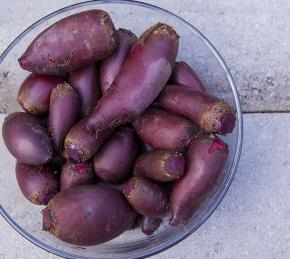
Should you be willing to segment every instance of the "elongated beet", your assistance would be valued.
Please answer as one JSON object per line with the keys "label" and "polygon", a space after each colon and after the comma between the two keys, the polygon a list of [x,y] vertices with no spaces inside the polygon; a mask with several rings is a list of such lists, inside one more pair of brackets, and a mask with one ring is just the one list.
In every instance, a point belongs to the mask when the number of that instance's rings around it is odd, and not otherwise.
{"label": "elongated beet", "polygon": [[142,177],[133,177],[128,181],[123,190],[123,192],[130,204],[139,214],[151,217],[162,218],[167,212],[169,204],[169,199],[165,191],[156,184]]}
{"label": "elongated beet", "polygon": [[95,245],[111,240],[119,235],[129,228],[135,220],[136,214],[129,205],[121,192],[108,187],[93,185],[82,185],[73,187],[62,191],[54,197],[43,211],[43,230],[48,231],[60,239],[71,244],[88,246]]}
{"label": "elongated beet", "polygon": [[170,225],[182,225],[186,224],[199,204],[206,195],[210,189],[215,183],[218,176],[222,171],[225,165],[228,155],[228,147],[222,140],[215,136],[205,136],[195,140],[190,143],[186,156],[187,165],[185,175],[180,179],[176,181],[173,187],[170,199]]}
{"label": "elongated beet", "polygon": [[93,156],[97,151],[100,147],[112,133],[112,128],[104,129],[103,131],[99,132],[97,138],[94,133],[89,132],[86,127],[86,123],[87,117],[85,117],[72,127],[65,139],[65,148],[64,155],[67,159],[70,158],[76,161],[84,161],[88,160],[93,157]]}
{"label": "elongated beet", "polygon": [[133,123],[136,132],[140,138],[154,148],[159,149],[166,149],[183,151],[192,137],[195,137],[199,135],[201,131],[194,123],[187,119],[181,116],[176,115],[155,107],[150,107],[147,111],[137,118]]}
{"label": "elongated beet", "polygon": [[42,165],[48,162],[51,158],[53,151],[51,142],[49,138],[47,130],[42,126],[39,120],[34,116],[30,114],[21,112],[16,112],[7,116],[4,121],[2,128],[2,133],[5,144],[8,149],[13,156],[20,162],[29,165]]}
{"label": "elongated beet", "polygon": [[219,134],[226,134],[232,132],[235,126],[236,117],[232,108],[225,102],[207,94],[199,91],[195,91],[185,87],[181,87],[177,85],[168,85],[162,92],[159,97],[158,101],[161,107],[168,111],[185,116],[192,120],[203,129],[208,132],[211,132]]}
{"label": "elongated beet", "polygon": [[162,222],[162,219],[160,218],[154,218],[146,216],[142,216],[142,215],[138,217],[139,226],[140,224],[143,233],[149,236],[151,235],[158,229]]}
{"label": "elongated beet", "polygon": [[121,127],[115,131],[109,139],[105,142],[101,148],[94,157],[94,168],[96,173],[98,177],[105,181],[109,181],[116,182],[122,181],[127,178],[131,172],[133,165],[137,152],[137,140],[133,129],[126,127]]}
{"label": "elongated beet", "polygon": [[30,73],[26,78],[21,85],[19,90],[17,99],[20,105],[28,112],[36,115],[48,113],[49,109],[50,97],[53,87],[54,88],[59,84],[64,83],[64,78],[60,77],[61,76],[45,75],[36,74]]}
{"label": "elongated beet", "polygon": [[26,70],[41,74],[63,74],[100,59],[104,58],[113,52],[117,45],[117,35],[113,24],[108,13],[102,10],[87,10],[64,18],[52,25],[37,36],[32,42],[22,56],[18,60],[21,67]]}
{"label": "elongated beet", "polygon": [[137,159],[134,166],[134,176],[140,176],[145,177],[155,181],[163,182],[167,182],[176,180],[183,176],[184,172],[184,159],[181,153],[169,150],[154,150],[149,152],[141,154]]}
{"label": "elongated beet", "polygon": [[83,162],[81,163],[77,162],[67,161],[65,165],[63,167],[61,172],[60,185],[60,189],[61,191],[65,189],[71,188],[71,187],[79,185],[92,184],[95,174],[93,168],[93,164],[89,162]]}
{"label": "elongated beet", "polygon": [[70,129],[76,122],[79,116],[80,110],[80,100],[78,95],[76,92],[69,84],[65,83],[66,84],[60,84],[52,91],[50,103],[49,124],[49,129],[54,147],[57,152],[61,153],[63,149],[64,139],[66,135]]}
{"label": "elongated beet", "polygon": [[91,63],[91,64],[84,66],[69,73],[69,81],[71,85],[77,92],[80,97],[81,103],[81,115],[84,116],[88,115],[92,112],[96,105],[98,100],[101,96],[101,92],[99,88],[98,81],[98,76],[99,78],[97,66],[95,63]]}
{"label": "elongated beet", "polygon": [[173,84],[187,86],[194,90],[204,92],[206,92],[206,89],[203,84],[194,71],[186,62],[182,61],[180,62],[176,62],[174,68],[173,72],[169,80],[169,84]]}
{"label": "elongated beet", "polygon": [[52,197],[58,193],[59,189],[59,183],[53,169],[47,166],[35,166],[27,165],[17,162],[16,165],[16,176],[18,184],[24,196],[30,201],[35,204],[42,205],[46,205]]}
{"label": "elongated beet", "polygon": [[116,77],[119,73],[126,58],[129,52],[135,43],[137,39],[136,35],[130,31],[129,30],[121,29],[116,30],[118,37],[118,46],[112,54],[100,62],[100,85],[103,95],[106,92]]}
{"label": "elongated beet", "polygon": [[114,127],[131,121],[144,111],[153,102],[160,92],[169,78],[172,70],[177,53],[179,43],[178,36],[171,26],[164,24],[158,23],[143,33],[130,52],[119,74],[110,87],[110,91],[104,96],[100,100],[95,110],[88,118],[88,127],[93,130],[96,131],[109,127]]}

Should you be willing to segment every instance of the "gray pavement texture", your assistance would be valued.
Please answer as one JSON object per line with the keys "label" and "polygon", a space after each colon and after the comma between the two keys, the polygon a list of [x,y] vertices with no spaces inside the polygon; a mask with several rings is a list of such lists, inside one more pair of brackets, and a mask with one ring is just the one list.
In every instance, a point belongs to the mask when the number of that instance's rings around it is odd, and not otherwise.
{"label": "gray pavement texture", "polygon": [[[217,210],[199,230],[176,246],[151,258],[174,258],[190,259],[194,258],[235,259],[290,259],[290,167],[289,156],[290,150],[289,141],[290,113],[254,113],[244,115],[244,146],[237,173],[229,191]],[[290,0],[222,0],[213,2],[209,0],[174,0],[147,0],[146,2],[157,5],[178,14],[199,29],[214,45],[225,59],[236,81],[244,111],[248,112],[283,111],[290,111],[290,26]],[[62,7],[79,2],[75,0],[29,0],[12,1],[0,0],[0,54],[16,36],[36,20]],[[21,259],[58,258],[38,248],[22,237],[6,223],[4,219],[0,217],[0,259],[13,258]],[[7,75],[0,70],[0,112],[8,96],[4,90]],[[5,194],[0,187],[0,197]],[[0,172],[6,171],[0,164]],[[1,124],[4,116],[0,115]]]}
{"label": "gray pavement texture", "polygon": [[[290,111],[290,29],[288,25],[290,21],[290,0],[284,0],[222,0],[218,1],[204,0],[181,0],[177,1],[171,0],[148,0],[144,2],[158,5],[182,17],[201,31],[215,46],[225,59],[236,81],[244,111]],[[0,17],[0,52],[2,52],[15,37],[35,21],[49,13],[67,5],[79,2],[78,0],[46,0],[15,1],[1,0]],[[6,75],[4,71],[0,76],[0,91],[1,89],[1,82],[5,83]]]}
{"label": "gray pavement texture", "polygon": [[[286,144],[290,142],[290,135],[288,129],[290,125],[290,114],[245,114],[244,119],[245,126],[244,133],[244,147],[237,172],[233,182],[226,196],[218,208],[200,229],[179,244],[160,254],[151,258],[158,259],[173,258],[180,259],[211,259],[290,259],[290,223],[289,219],[290,211],[290,164],[289,160],[290,146]],[[50,255],[33,245],[22,237],[6,223],[4,219],[0,219],[0,259],[17,258],[26,259],[49,258],[57,258],[56,256]],[[0,172],[4,171],[0,164]],[[0,116],[1,122],[4,116]],[[0,190],[0,195],[4,195]]]}

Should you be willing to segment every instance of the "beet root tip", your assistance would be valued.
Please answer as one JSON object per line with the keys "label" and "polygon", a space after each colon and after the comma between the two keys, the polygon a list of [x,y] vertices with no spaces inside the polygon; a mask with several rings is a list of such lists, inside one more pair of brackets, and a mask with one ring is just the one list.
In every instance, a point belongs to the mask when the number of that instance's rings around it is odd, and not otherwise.
{"label": "beet root tip", "polygon": [[223,135],[232,132],[235,126],[236,120],[236,118],[234,114],[230,112],[226,113],[220,118],[220,121],[221,127],[217,133]]}

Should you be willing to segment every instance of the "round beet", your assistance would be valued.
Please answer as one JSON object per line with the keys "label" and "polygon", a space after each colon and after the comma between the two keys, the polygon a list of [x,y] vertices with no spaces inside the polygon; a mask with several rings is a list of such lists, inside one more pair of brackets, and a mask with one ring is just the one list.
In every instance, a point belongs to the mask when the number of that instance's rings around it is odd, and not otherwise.
{"label": "round beet", "polygon": [[60,155],[63,149],[64,141],[66,135],[70,129],[76,122],[79,116],[80,110],[80,102],[78,94],[76,92],[69,84],[65,83],[66,84],[59,84],[52,92],[50,102],[50,108],[49,119],[48,123],[52,141],[55,149]]}
{"label": "round beet", "polygon": [[166,192],[160,187],[156,184],[144,178],[140,177],[133,177],[128,181],[123,190],[123,192],[130,204],[139,214],[151,217],[162,218],[167,212],[169,204],[169,199]]}
{"label": "round beet", "polygon": [[99,89],[98,82],[98,71],[97,66],[94,62],[90,64],[82,67],[69,73],[69,81],[71,85],[77,92],[80,97],[81,105],[81,116],[85,116],[90,114],[96,106],[98,100],[101,96],[101,93]]}
{"label": "round beet", "polygon": [[95,245],[106,242],[118,236],[130,227],[135,220],[136,214],[127,202],[122,193],[112,188],[94,185],[83,185],[73,187],[62,191],[50,201],[46,209],[43,210],[43,230],[48,231],[60,239],[71,244],[87,246],[91,245]]}
{"label": "round beet", "polygon": [[102,180],[107,181],[117,182],[126,179],[129,175],[131,171],[137,152],[137,140],[133,129],[126,127],[119,127],[104,144],[94,157],[94,168],[96,173]]}
{"label": "round beet", "polygon": [[92,163],[88,162],[79,163],[77,162],[67,161],[65,165],[63,167],[61,172],[60,185],[60,189],[62,190],[73,187],[74,186],[80,185],[91,184],[93,181],[95,174],[94,172]]}
{"label": "round beet", "polygon": [[27,165],[17,162],[16,165],[16,176],[18,184],[24,196],[30,201],[35,204],[42,205],[46,205],[52,197],[58,193],[59,189],[59,185],[57,177],[53,169],[47,166],[33,166]]}
{"label": "round beet", "polygon": [[30,73],[26,78],[21,85],[19,90],[17,99],[19,103],[23,108],[25,110],[30,113],[37,115],[47,113],[49,112],[49,106],[51,93],[53,89],[59,84],[64,83],[64,78],[60,76],[44,75]]}
{"label": "round beet", "polygon": [[38,118],[30,114],[22,112],[16,112],[7,116],[4,121],[2,128],[2,133],[4,141],[8,149],[13,156],[20,162],[30,165],[42,165],[46,163],[51,159],[53,151],[51,142],[49,138],[47,130],[42,126]]}

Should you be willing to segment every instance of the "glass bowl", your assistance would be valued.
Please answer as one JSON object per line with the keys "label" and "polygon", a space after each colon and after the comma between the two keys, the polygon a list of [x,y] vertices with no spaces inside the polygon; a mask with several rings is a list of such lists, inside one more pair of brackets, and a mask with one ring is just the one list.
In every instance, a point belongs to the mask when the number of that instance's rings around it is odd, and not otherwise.
{"label": "glass bowl", "polygon": [[[122,27],[132,30],[138,35],[150,26],[158,22],[164,22],[173,26],[180,36],[180,48],[177,60],[185,60],[192,66],[211,93],[229,102],[237,112],[237,122],[234,132],[222,138],[229,144],[229,159],[215,186],[200,206],[188,224],[182,229],[171,227],[166,221],[156,233],[149,237],[143,235],[139,229],[128,231],[112,241],[100,245],[89,247],[79,247],[62,242],[46,232],[42,231],[42,218],[40,212],[43,207],[31,204],[23,197],[18,187],[14,173],[15,159],[10,155],[5,147],[1,135],[0,142],[1,153],[0,162],[1,175],[0,180],[0,211],[2,215],[14,229],[26,238],[38,246],[54,254],[67,258],[143,258],[160,252],[176,244],[197,230],[215,210],[225,195],[231,183],[235,173],[240,155],[242,143],[242,113],[237,91],[232,77],[223,59],[211,43],[197,29],[181,18],[170,12],[158,7],[140,2],[119,0],[109,1],[90,1],[72,5],[61,9],[46,16],[33,24],[22,33],[9,45],[0,58],[0,112],[7,113],[21,110],[16,101],[17,91],[27,72],[20,69],[17,60],[32,40],[43,30],[58,20],[74,13],[90,9],[102,9],[108,12],[111,16],[116,28]],[[5,116],[1,114],[1,124]]]}

